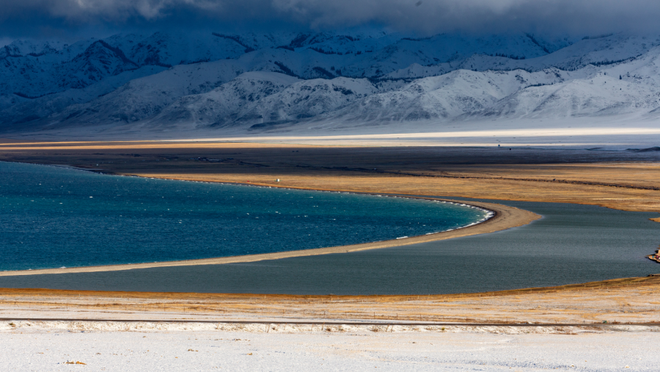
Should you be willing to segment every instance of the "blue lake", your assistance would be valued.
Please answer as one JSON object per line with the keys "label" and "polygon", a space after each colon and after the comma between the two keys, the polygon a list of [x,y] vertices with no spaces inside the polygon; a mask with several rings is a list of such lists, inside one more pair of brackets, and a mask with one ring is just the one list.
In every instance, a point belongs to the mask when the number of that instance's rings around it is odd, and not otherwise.
{"label": "blue lake", "polygon": [[15,270],[168,261],[276,252],[373,242],[448,230],[473,223],[486,217],[487,211],[451,204],[420,200],[339,193],[296,191],[271,188],[161,180],[103,175],[60,167],[0,162],[0,270]]}

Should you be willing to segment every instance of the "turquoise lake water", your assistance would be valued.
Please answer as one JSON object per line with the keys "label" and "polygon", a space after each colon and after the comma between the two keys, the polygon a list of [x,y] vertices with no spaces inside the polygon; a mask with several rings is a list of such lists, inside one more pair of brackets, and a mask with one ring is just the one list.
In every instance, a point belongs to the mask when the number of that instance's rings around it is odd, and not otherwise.
{"label": "turquoise lake water", "polygon": [[276,252],[344,245],[386,240],[448,230],[474,223],[486,217],[487,211],[453,204],[401,198],[230,185],[160,180],[105,175],[59,167],[0,162],[0,270],[15,270],[168,261]]}

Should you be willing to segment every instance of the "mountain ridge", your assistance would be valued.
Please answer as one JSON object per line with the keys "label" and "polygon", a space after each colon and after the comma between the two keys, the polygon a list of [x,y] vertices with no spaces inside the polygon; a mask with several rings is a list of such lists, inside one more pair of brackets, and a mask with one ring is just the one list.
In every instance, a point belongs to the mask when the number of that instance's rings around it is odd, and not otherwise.
{"label": "mountain ridge", "polygon": [[531,34],[475,36],[444,34],[418,39],[377,31],[362,33],[311,33],[235,34],[214,32],[187,34],[155,33],[148,35],[124,34],[72,43],[16,41],[0,49],[0,130],[7,132],[35,131],[79,127],[115,127],[120,131],[132,127],[152,132],[202,129],[220,132],[227,130],[255,133],[321,122],[330,130],[334,122],[338,130],[377,125],[413,128],[418,121],[441,123],[483,120],[586,118],[627,115],[654,119],[660,111],[659,37],[616,34],[578,39],[547,39]]}

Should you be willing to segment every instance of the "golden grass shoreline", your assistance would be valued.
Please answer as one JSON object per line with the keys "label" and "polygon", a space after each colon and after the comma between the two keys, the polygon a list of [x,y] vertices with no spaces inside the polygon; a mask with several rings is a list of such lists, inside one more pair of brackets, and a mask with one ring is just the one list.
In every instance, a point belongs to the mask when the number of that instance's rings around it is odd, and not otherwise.
{"label": "golden grass shoreline", "polygon": [[529,201],[586,204],[629,211],[660,212],[660,152],[602,152],[571,149],[533,148],[515,148],[511,151],[494,148],[466,147],[423,147],[418,146],[380,147],[373,143],[368,146],[331,146],[267,143],[243,143],[223,141],[176,142],[172,141],[126,141],[48,142],[0,141],[0,160],[41,164],[63,164],[115,174],[196,181],[259,184],[268,186],[335,191],[412,195],[437,195],[478,199]]}

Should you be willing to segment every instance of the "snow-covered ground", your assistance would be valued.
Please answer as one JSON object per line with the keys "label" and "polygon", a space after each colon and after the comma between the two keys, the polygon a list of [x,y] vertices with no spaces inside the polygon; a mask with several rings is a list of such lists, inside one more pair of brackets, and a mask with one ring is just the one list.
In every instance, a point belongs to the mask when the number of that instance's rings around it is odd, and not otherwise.
{"label": "snow-covered ground", "polygon": [[0,361],[3,370],[38,371],[74,370],[121,371],[185,370],[276,371],[340,370],[353,371],[379,370],[402,371],[472,370],[477,371],[534,371],[538,370],[583,371],[655,371],[660,363],[660,354],[656,352],[660,334],[653,328],[640,327],[614,328],[606,332],[590,329],[571,328],[457,327],[427,327],[321,326],[310,326],[250,324],[242,325],[187,323],[136,323],[3,321],[0,325]]}

